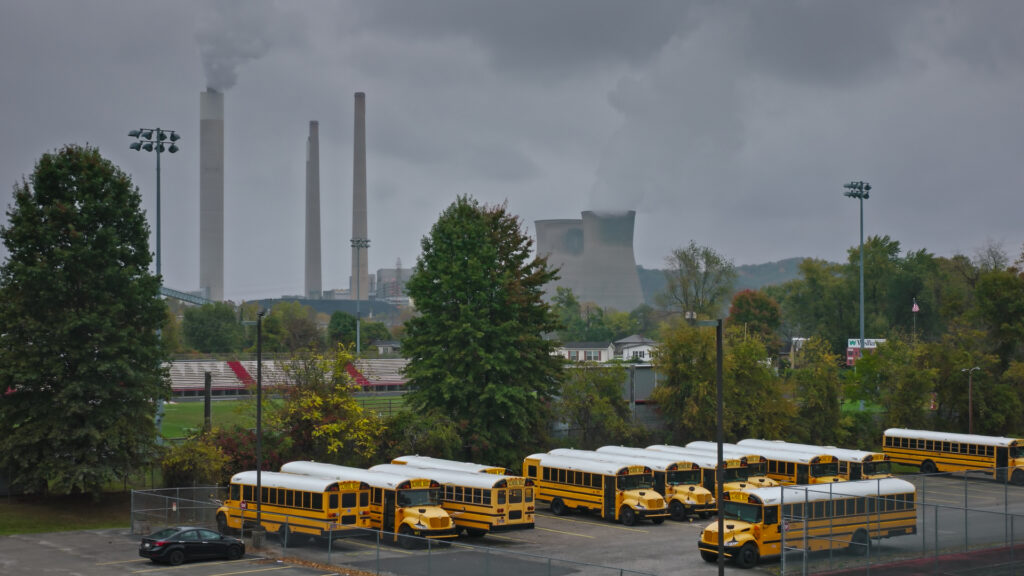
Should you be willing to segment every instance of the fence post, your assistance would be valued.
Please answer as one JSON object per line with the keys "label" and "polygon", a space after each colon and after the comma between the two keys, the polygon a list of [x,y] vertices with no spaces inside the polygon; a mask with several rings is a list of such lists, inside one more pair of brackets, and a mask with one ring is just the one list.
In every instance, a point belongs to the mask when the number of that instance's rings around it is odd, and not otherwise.
{"label": "fence post", "polygon": [[328,564],[332,564],[332,547],[334,538],[333,537],[333,524],[330,523],[328,533]]}
{"label": "fence post", "polygon": [[378,530],[376,534],[377,538],[376,553],[376,572],[379,576],[380,572],[380,557],[381,535],[381,531]]}
{"label": "fence post", "polygon": [[963,475],[964,492],[963,509],[964,518],[963,521],[964,526],[963,537],[963,551],[967,553],[968,547],[968,485],[966,472]]}

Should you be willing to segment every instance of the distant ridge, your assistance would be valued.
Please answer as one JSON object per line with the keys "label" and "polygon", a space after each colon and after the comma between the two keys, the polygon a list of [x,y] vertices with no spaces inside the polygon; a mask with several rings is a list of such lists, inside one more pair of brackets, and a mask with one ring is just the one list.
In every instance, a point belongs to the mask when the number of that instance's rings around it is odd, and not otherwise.
{"label": "distant ridge", "polygon": [[[799,275],[799,264],[806,258],[802,257],[795,257],[770,263],[736,266],[738,275],[735,288],[736,292],[748,289],[756,290],[765,286],[782,284],[791,280],[796,279]],[[664,292],[666,285],[664,270],[660,269],[647,269],[637,266],[645,303],[651,306],[655,306],[657,294]]]}

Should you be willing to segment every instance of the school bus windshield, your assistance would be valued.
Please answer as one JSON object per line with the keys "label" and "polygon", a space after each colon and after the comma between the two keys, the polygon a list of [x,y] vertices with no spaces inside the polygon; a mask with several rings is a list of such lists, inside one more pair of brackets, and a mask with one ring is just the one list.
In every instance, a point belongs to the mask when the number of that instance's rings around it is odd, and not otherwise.
{"label": "school bus windshield", "polygon": [[696,485],[701,483],[701,473],[699,469],[696,470],[680,470],[670,471],[666,473],[666,483],[669,485]]}
{"label": "school bus windshield", "polygon": [[1009,457],[1015,459],[1024,458],[1024,446],[1011,446],[1009,449]]}
{"label": "school bus windshield", "polygon": [[878,461],[876,462],[865,462],[863,466],[863,475],[891,475],[891,461]]}
{"label": "school bus windshield", "polygon": [[812,477],[835,476],[838,474],[838,465],[834,461],[829,463],[819,463],[811,465],[811,473]]}
{"label": "school bus windshield", "polygon": [[398,507],[431,506],[439,505],[438,489],[423,489],[416,489],[400,490],[397,495],[397,503]]}
{"label": "school bus windshield", "polygon": [[749,470],[742,468],[725,468],[724,475],[725,482],[747,481],[749,477]]}
{"label": "school bus windshield", "polygon": [[727,500],[720,503],[725,518],[733,519],[753,523],[760,522],[762,517],[762,507],[758,505],[742,502],[736,502]]}
{"label": "school bus windshield", "polygon": [[626,490],[649,489],[652,487],[652,479],[649,475],[635,474],[631,475],[617,476],[616,487],[619,490]]}

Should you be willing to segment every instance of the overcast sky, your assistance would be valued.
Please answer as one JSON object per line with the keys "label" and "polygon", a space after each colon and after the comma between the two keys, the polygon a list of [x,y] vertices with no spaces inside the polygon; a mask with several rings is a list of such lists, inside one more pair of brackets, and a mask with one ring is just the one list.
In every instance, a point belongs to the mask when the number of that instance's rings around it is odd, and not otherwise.
{"label": "overcast sky", "polygon": [[199,94],[210,84],[225,90],[225,296],[237,300],[303,293],[305,143],[310,120],[319,120],[324,289],[347,288],[350,265],[353,93],[367,93],[369,269],[413,266],[424,235],[457,195],[468,194],[487,204],[506,202],[531,235],[537,219],[579,218],[584,209],[636,209],[636,262],[660,269],[671,250],[693,241],[714,248],[739,266],[799,256],[842,261],[859,240],[858,201],[843,197],[843,183],[864,179],[874,187],[864,206],[864,235],[888,235],[906,249],[972,256],[988,245],[1000,245],[1014,259],[1024,244],[1024,1],[682,1],[385,0],[276,2],[0,0],[0,178],[6,207],[14,184],[31,173],[40,155],[68,143],[95,145],[138,184],[155,234],[155,155],[128,150],[132,128],[159,127],[180,132],[180,153],[161,155],[162,266],[168,287],[198,289]]}

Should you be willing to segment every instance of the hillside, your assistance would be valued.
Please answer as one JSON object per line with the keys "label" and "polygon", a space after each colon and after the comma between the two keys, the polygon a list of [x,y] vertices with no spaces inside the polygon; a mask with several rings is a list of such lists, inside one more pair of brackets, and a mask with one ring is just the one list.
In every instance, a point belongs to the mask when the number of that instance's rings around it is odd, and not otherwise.
{"label": "hillside", "polygon": [[[738,275],[736,286],[736,292],[748,289],[758,289],[764,286],[781,284],[798,277],[799,264],[805,259],[800,256],[779,261],[762,264],[736,266]],[[656,295],[665,291],[666,282],[663,269],[648,269],[638,266],[638,272],[645,301],[648,305],[654,306]]]}

